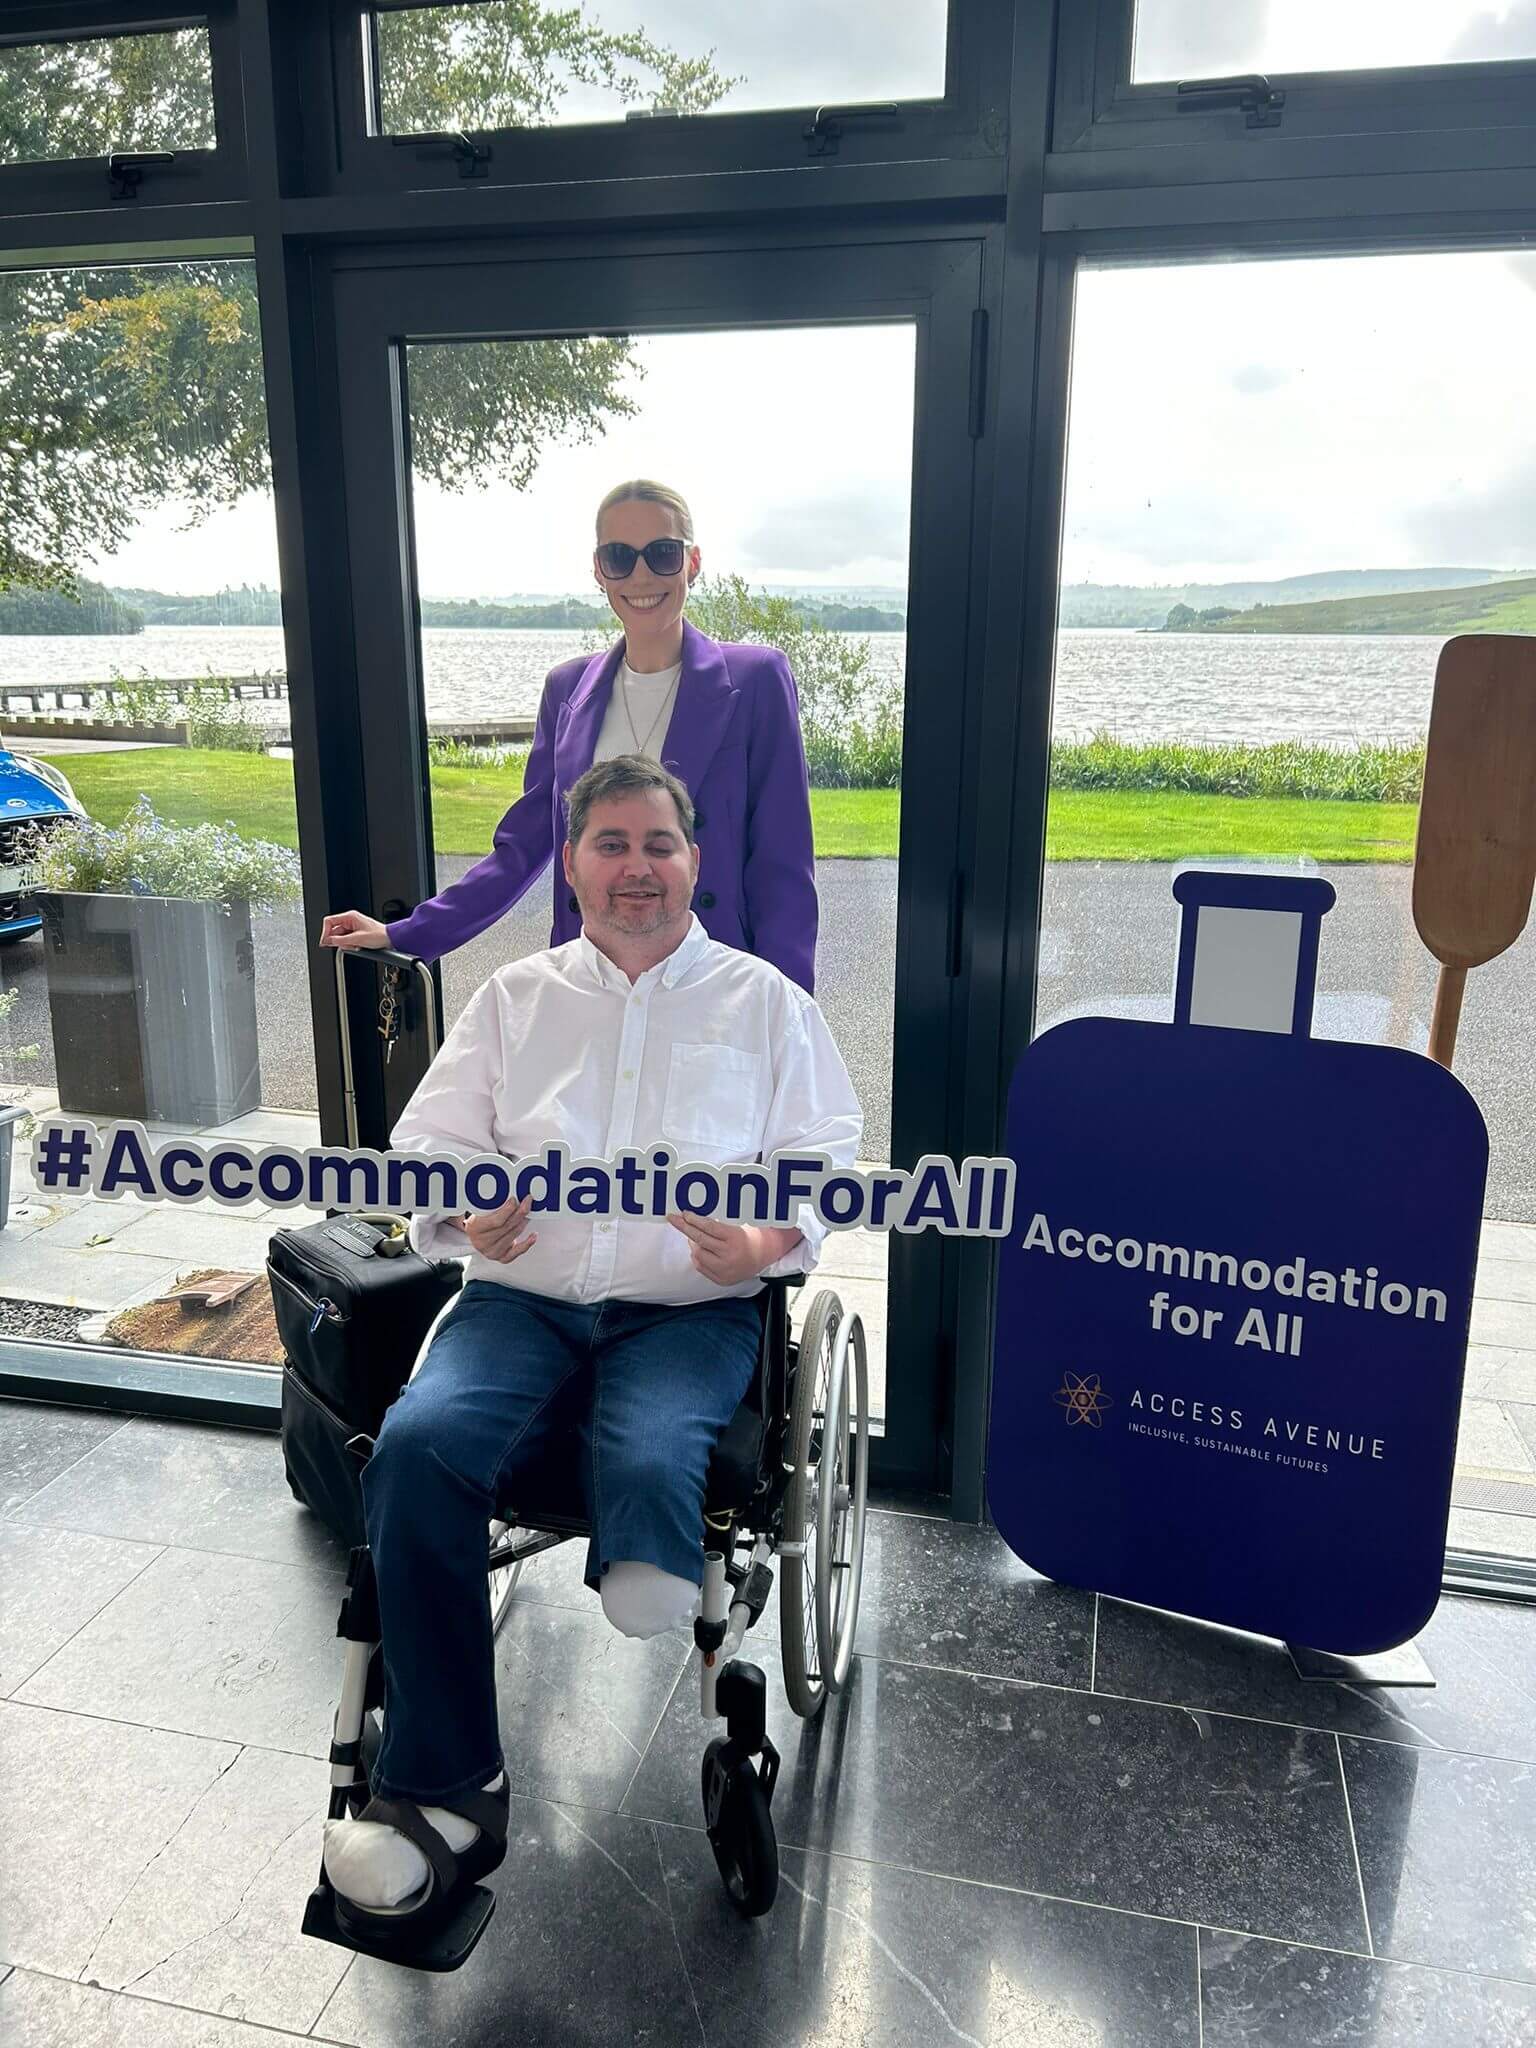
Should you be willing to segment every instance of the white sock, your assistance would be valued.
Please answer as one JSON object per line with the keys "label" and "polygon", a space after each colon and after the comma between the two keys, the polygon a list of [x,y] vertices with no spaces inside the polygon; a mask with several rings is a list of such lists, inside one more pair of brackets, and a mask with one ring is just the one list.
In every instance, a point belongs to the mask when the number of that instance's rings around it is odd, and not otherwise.
{"label": "white sock", "polygon": [[647,1638],[688,1623],[697,1609],[701,1587],[645,1562],[625,1560],[613,1563],[602,1577],[600,1589],[605,1615],[620,1632],[635,1638]]}
{"label": "white sock", "polygon": [[[431,1868],[422,1850],[401,1831],[382,1823],[345,1818],[325,1822],[323,1860],[327,1875],[334,1888],[352,1903],[369,1908],[393,1907],[424,1889]],[[436,1806],[422,1805],[423,1817],[437,1830],[455,1853],[461,1853],[479,1836],[479,1828],[461,1816]],[[501,1785],[505,1773],[499,1773],[484,1789],[493,1790]]]}

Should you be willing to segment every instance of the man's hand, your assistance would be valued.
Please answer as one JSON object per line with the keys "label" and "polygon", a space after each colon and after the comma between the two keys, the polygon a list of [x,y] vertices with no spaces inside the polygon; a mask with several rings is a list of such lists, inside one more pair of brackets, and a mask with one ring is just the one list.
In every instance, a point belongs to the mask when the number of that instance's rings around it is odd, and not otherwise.
{"label": "man's hand", "polygon": [[386,924],[356,911],[328,914],[323,920],[319,943],[322,948],[326,947],[350,950],[387,948],[390,944]]}
{"label": "man's hand", "polygon": [[466,1217],[446,1219],[455,1227],[463,1231],[476,1252],[499,1263],[511,1263],[538,1242],[536,1232],[519,1239],[519,1233],[528,1218],[532,1195],[510,1202],[495,1211],[476,1212]]}
{"label": "man's hand", "polygon": [[737,1225],[689,1214],[670,1214],[666,1221],[691,1242],[691,1264],[704,1276],[722,1287],[735,1285],[758,1274],[783,1257],[801,1241],[802,1233],[796,1228],[778,1228],[756,1225]]}

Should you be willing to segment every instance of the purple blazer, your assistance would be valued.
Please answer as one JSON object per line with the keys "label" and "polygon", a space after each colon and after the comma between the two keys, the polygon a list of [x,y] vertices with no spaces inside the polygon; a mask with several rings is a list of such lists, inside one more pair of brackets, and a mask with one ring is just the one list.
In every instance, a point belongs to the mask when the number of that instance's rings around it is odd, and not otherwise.
{"label": "purple blazer", "polygon": [[[765,959],[812,993],[818,914],[807,772],[794,679],[783,653],[765,646],[718,643],[684,621],[681,676],[663,751],[664,765],[681,778],[693,799],[701,868],[692,906],[711,937]],[[512,908],[554,860],[553,946],[578,936],[582,922],[556,857],[566,838],[564,797],[591,764],[623,650],[622,640],[604,654],[562,663],[546,678],[521,796],[497,826],[490,854],[442,892],[387,927],[392,947],[431,961],[469,942]]]}

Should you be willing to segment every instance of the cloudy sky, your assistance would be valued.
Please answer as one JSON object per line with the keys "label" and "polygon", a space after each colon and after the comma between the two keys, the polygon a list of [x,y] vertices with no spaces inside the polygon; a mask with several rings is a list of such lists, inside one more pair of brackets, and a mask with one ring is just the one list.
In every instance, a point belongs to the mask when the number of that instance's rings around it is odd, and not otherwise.
{"label": "cloudy sky", "polygon": [[[1536,341],[1536,254],[1489,254],[1220,263],[1084,272],[1078,286],[1063,570],[1066,581],[1160,582],[1276,577],[1330,568],[1449,565],[1536,568],[1536,415],[1528,401]],[[905,582],[913,423],[914,330],[890,326],[639,338],[629,388],[640,409],[588,445],[548,444],[530,487],[456,496],[421,487],[416,508],[424,594],[498,596],[586,589],[592,508],[614,480],[645,473],[673,482],[692,500],[707,568],[770,583],[901,586]],[[1142,0],[1137,59],[1139,76],[1536,56],[1535,0]],[[606,0],[599,17],[615,29],[639,23],[680,50],[715,46],[720,66],[747,74],[732,103],[931,93],[942,70],[942,0],[889,0],[875,35],[856,0],[777,0],[773,9],[719,8],[716,0]],[[161,508],[99,573],[118,583],[188,591],[277,578],[271,505],[255,500],[186,533],[174,508]]]}
{"label": "cloudy sky", "polygon": [[[1536,358],[1536,253],[1201,264],[1088,271],[1079,278],[1064,547],[1065,580],[1139,583],[1282,576],[1329,568],[1443,565],[1536,568],[1536,412],[1530,404],[1530,365]],[[637,344],[636,419],[616,421],[593,445],[549,448],[528,491],[418,495],[422,590],[429,596],[581,591],[587,581],[591,508],[615,479],[660,474],[690,496],[707,567],[770,583],[902,585],[906,572],[914,352],[909,326],[650,338]],[[255,500],[186,534],[169,507],[149,517],[105,573],[115,582],[190,591],[277,577],[270,503]]]}
{"label": "cloudy sky", "polygon": [[1536,57],[1536,0],[1139,0],[1132,76],[1140,81],[1251,72],[1301,71]]}

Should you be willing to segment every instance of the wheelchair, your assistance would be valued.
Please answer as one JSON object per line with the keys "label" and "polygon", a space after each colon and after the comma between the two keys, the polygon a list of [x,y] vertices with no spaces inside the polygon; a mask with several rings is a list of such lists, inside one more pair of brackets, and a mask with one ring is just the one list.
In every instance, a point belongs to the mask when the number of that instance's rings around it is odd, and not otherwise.
{"label": "wheelchair", "polygon": [[[762,1915],[772,1906],[778,1887],[778,1856],[770,1806],[780,1759],[766,1731],[766,1675],[736,1654],[772,1595],[772,1560],[779,1560],[782,1674],[790,1706],[811,1720],[849,1676],[859,1607],[868,1481],[868,1375],[864,1326],[831,1289],[815,1293],[797,1341],[790,1332],[789,1295],[803,1280],[769,1280],[757,1298],[762,1332],[754,1380],[716,1444],[706,1484],[703,1585],[695,1632],[704,1720],[725,1727],[707,1742],[700,1785],[706,1832],[729,1899],[743,1917]],[[367,1761],[377,1747],[383,1686],[378,1605],[370,1552],[353,1550],[337,1631],[348,1646],[330,1753],[329,1816],[336,1819],[360,1812],[368,1797]],[[487,1885],[468,1884],[448,1901],[447,1916],[413,1939],[346,1932],[335,1917],[335,1896],[323,1866],[305,1907],[304,1933],[407,1967],[440,1972],[461,1968],[488,1925],[496,1899]],[[497,1505],[502,1517],[490,1521],[487,1562],[493,1634],[501,1626],[529,1558],[562,1542],[591,1535],[585,1515],[572,1512],[574,1469],[523,1481],[527,1498]],[[360,1436],[347,1449],[365,1463],[373,1442]]]}

